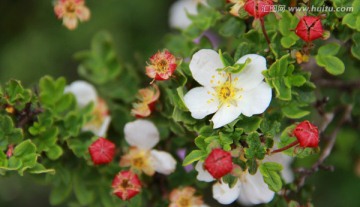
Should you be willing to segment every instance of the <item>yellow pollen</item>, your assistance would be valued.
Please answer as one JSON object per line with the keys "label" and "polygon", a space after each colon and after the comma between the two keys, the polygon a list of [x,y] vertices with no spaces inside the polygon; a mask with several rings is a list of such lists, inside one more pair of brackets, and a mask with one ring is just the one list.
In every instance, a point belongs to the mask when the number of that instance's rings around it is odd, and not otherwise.
{"label": "yellow pollen", "polygon": [[160,60],[160,61],[156,63],[156,67],[155,68],[156,72],[161,73],[166,73],[168,68],[168,62],[165,60],[164,59]]}
{"label": "yellow pollen", "polygon": [[191,203],[189,198],[183,197],[181,197],[179,198],[177,203],[179,207],[189,207]]}
{"label": "yellow pollen", "polygon": [[66,5],[65,9],[66,7],[66,12],[69,13],[75,13],[76,9],[76,6],[74,2],[70,2]]}
{"label": "yellow pollen", "polygon": [[142,156],[138,156],[140,157],[137,157],[133,159],[132,160],[132,166],[138,169],[142,169],[144,164],[144,160]]}
{"label": "yellow pollen", "polygon": [[218,97],[221,107],[224,103],[228,107],[230,107],[230,105],[236,105],[237,103],[236,98],[237,100],[236,93],[238,91],[240,91],[234,87],[231,83],[231,80],[229,80],[224,83],[224,84],[220,86],[215,88],[215,89],[217,93],[216,96]]}

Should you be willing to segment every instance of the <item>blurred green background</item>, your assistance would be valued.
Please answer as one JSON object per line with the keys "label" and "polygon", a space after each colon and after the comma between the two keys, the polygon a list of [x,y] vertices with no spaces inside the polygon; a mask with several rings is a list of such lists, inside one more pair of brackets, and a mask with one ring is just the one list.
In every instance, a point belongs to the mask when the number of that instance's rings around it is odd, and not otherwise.
{"label": "blurred green background", "polygon": [[[0,83],[3,84],[8,80],[13,78],[21,80],[25,85],[30,86],[38,82],[39,78],[46,74],[54,76],[66,76],[70,82],[79,78],[77,74],[77,63],[73,58],[74,53],[89,48],[92,37],[99,31],[108,30],[113,36],[119,58],[122,62],[138,65],[140,70],[145,64],[145,60],[155,52],[163,47],[162,39],[166,33],[170,31],[168,24],[168,10],[174,0],[90,0],[86,2],[91,11],[91,21],[80,24],[77,30],[71,31],[62,26],[62,22],[55,17],[51,0],[44,1],[34,0],[0,0],[0,7],[0,57]],[[347,141],[337,142],[334,152],[326,163],[336,165],[336,171],[332,173],[325,171],[316,174],[308,180],[315,185],[313,200],[316,206],[351,206],[356,207],[360,206],[360,199],[356,196],[360,188],[359,168],[357,176],[355,163],[358,163],[360,169],[358,149],[354,151],[353,146],[360,146],[358,132],[347,129],[339,136]],[[49,189],[39,183],[29,179],[29,177],[20,177],[15,175],[10,177],[0,177],[0,207],[29,207],[33,206],[42,207],[49,206],[48,201]],[[316,156],[306,160],[302,160],[294,165],[306,164],[310,166]]]}

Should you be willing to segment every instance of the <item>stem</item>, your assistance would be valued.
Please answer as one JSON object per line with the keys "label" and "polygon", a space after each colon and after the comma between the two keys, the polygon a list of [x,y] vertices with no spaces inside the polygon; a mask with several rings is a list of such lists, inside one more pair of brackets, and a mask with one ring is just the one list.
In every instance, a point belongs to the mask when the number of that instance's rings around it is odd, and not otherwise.
{"label": "stem", "polygon": [[270,48],[271,41],[270,40],[267,33],[265,28],[264,21],[263,17],[262,17],[260,18],[259,19],[261,24],[261,28],[266,40],[269,47]]}
{"label": "stem", "polygon": [[295,141],[284,147],[273,151],[270,153],[273,154],[284,151],[292,147],[297,145],[299,142],[300,141],[296,140]]}

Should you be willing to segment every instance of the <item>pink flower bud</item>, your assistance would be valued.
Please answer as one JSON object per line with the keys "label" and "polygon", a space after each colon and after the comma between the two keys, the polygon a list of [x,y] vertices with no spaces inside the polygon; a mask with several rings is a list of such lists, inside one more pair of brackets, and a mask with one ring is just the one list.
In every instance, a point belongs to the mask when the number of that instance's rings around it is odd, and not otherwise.
{"label": "pink flower bud", "polygon": [[150,63],[146,68],[146,72],[147,76],[156,80],[166,80],[170,78],[175,70],[176,70],[177,65],[175,56],[168,51],[169,50],[165,50],[161,52],[160,51],[153,55],[150,59]]}
{"label": "pink flower bud", "polygon": [[113,193],[121,199],[124,200],[129,200],[140,192],[141,188],[141,183],[137,175],[137,174],[134,173],[130,171],[122,171],[117,174],[112,183]]}
{"label": "pink flower bud", "polygon": [[265,16],[266,15],[271,12],[272,8],[273,2],[272,0],[247,0],[244,6],[245,11],[250,15],[256,18],[260,18]]}
{"label": "pink flower bud", "polygon": [[232,159],[230,153],[225,151],[221,149],[214,149],[205,160],[204,165],[205,169],[215,178],[218,179],[222,177],[232,171],[233,167]]}
{"label": "pink flower bud", "polygon": [[115,153],[115,144],[108,140],[104,138],[100,137],[100,138],[91,144],[88,149],[91,156],[91,158],[94,164],[97,165],[106,164],[112,161],[113,158]]}
{"label": "pink flower bud", "polygon": [[306,42],[310,42],[323,36],[324,31],[322,27],[321,20],[319,17],[309,16],[305,16],[301,18],[295,30],[296,35],[298,36]]}
{"label": "pink flower bud", "polygon": [[319,132],[317,127],[306,120],[298,124],[294,130],[293,133],[296,137],[301,147],[307,147],[314,148],[318,147],[319,139]]}

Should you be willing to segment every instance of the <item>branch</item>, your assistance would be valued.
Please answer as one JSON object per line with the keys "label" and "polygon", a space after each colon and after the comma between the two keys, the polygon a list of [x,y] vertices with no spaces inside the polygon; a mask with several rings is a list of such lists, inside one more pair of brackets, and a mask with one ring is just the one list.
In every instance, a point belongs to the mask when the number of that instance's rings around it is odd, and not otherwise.
{"label": "branch", "polygon": [[318,86],[326,87],[330,87],[337,88],[345,90],[351,90],[355,89],[360,88],[360,83],[359,81],[345,82],[341,80],[337,80],[321,79],[317,79],[319,80],[314,80],[315,84]]}
{"label": "branch", "polygon": [[335,143],[337,136],[337,135],[343,124],[347,122],[349,119],[353,108],[352,105],[347,105],[342,116],[340,120],[337,124],[335,128],[330,135],[328,141],[323,150],[317,162],[309,169],[300,168],[296,170],[297,172],[301,174],[298,180],[297,186],[299,188],[303,186],[305,181],[307,177],[318,171],[319,169],[323,169],[332,171],[334,170],[332,166],[326,166],[323,164],[326,159],[330,155]]}

